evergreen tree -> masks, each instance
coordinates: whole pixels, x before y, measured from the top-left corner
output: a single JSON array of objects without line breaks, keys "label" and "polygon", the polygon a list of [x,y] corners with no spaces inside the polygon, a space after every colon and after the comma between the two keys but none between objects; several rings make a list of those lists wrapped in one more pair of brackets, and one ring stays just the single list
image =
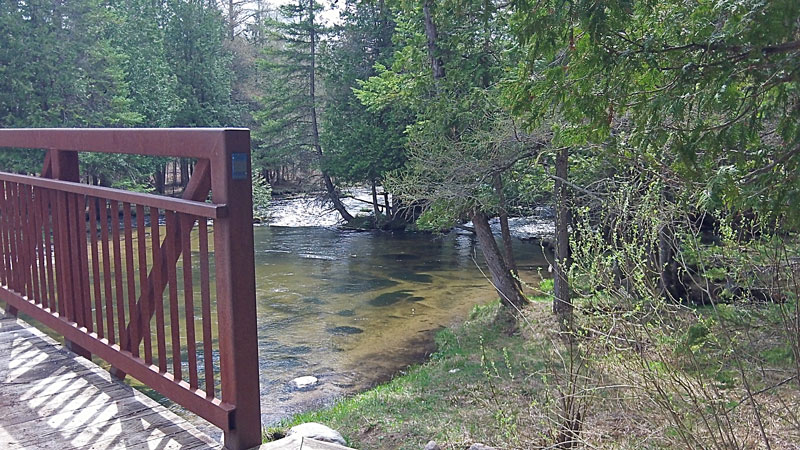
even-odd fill
[{"label": "evergreen tree", "polygon": [[172,65],[172,69],[177,79],[177,93],[181,100],[180,105],[175,114],[173,126],[197,126],[206,127],[233,126],[239,115],[232,102],[231,93],[233,77],[230,52],[224,46],[227,30],[225,19],[221,13],[215,6],[200,0],[169,0],[165,2],[164,44],[167,59]]},{"label": "evergreen tree", "polygon": [[[258,157],[262,163],[277,165],[296,163],[312,168],[312,161],[319,165],[324,156],[320,139],[319,112],[321,107],[317,89],[318,54],[321,37],[328,31],[318,20],[323,7],[313,0],[298,0],[298,2],[280,6],[278,20],[267,20],[265,24],[271,40],[259,62],[263,71],[266,91],[262,99],[263,108],[254,115],[259,125],[256,135],[262,141]],[[349,222],[352,218],[340,201],[339,195],[324,165],[321,170],[328,197],[342,217]]]},{"label": "evergreen tree", "polygon": [[373,189],[373,200],[376,219],[378,215],[375,185],[382,183],[386,174],[401,167],[405,160],[403,131],[407,125],[409,113],[406,109],[385,109],[378,111],[370,111],[356,97],[353,91],[359,82],[377,74],[375,66],[390,64],[394,49],[391,39],[394,29],[394,22],[388,6],[382,1],[347,1],[342,14],[343,23],[335,29],[333,37],[323,49],[321,67],[325,97],[325,107],[323,111],[321,140],[326,151],[324,166],[330,174],[347,183],[370,183]]}]

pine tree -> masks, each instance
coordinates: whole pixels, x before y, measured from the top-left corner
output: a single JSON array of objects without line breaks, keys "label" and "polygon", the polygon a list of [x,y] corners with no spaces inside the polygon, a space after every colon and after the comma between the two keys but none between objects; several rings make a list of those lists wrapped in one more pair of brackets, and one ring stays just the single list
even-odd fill
[{"label": "pine tree", "polygon": [[313,168],[312,161],[320,167],[328,197],[345,221],[349,221],[353,218],[343,206],[330,176],[321,162],[324,157],[320,136],[319,111],[321,106],[317,90],[318,53],[321,38],[329,31],[318,20],[323,7],[313,0],[298,0],[297,3],[284,5],[279,8],[279,20],[267,20],[265,24],[270,41],[259,62],[266,81],[265,92],[262,98],[263,108],[253,116],[259,124],[256,135],[262,142],[258,155],[261,162],[275,166],[296,163]]},{"label": "pine tree", "polygon": [[[369,183],[375,192],[375,186],[382,183],[386,174],[401,167],[405,161],[405,137],[403,133],[408,123],[409,111],[386,109],[379,111],[371,111],[357,99],[353,91],[358,85],[358,81],[377,75],[376,65],[389,65],[395,49],[391,39],[395,26],[389,7],[382,1],[348,1],[342,13],[343,22],[334,31],[334,36],[322,50],[321,68],[325,98],[325,107],[322,114],[323,123],[321,139],[326,151],[324,166],[329,173],[338,179],[351,183]],[[376,220],[378,215],[378,201],[373,191],[373,202]]]}]

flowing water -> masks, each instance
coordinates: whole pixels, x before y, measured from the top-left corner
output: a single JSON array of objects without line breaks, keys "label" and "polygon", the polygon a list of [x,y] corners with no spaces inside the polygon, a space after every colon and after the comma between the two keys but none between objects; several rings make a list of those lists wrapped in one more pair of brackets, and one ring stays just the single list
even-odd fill
[{"label": "flowing water", "polygon": [[[480,271],[484,264],[473,236],[453,233],[443,236],[415,233],[357,232],[325,227],[279,227],[261,226],[254,229],[263,423],[268,425],[297,412],[330,403],[334,398],[362,390],[388,378],[410,364],[421,361],[434,350],[433,333],[443,327],[465,320],[473,306],[496,298],[496,293]],[[545,265],[539,244],[516,240],[515,249],[523,281],[537,283],[537,269]],[[301,376],[314,376],[319,380],[316,385],[300,390],[291,380]]]}]

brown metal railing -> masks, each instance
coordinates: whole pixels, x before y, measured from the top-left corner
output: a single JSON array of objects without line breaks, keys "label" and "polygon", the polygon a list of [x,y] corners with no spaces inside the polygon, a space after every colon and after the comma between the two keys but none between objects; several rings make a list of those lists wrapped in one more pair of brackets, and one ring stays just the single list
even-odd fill
[{"label": "brown metal railing", "polygon": [[[0,300],[7,302],[9,313],[23,312],[63,335],[69,348],[87,358],[94,354],[111,364],[113,373],[120,378],[128,374],[224,430],[226,447],[240,449],[259,445],[261,437],[256,328],[251,185],[249,155],[249,131],[238,129],[1,129],[0,146],[48,149],[41,178],[0,172]],[[181,200],[78,183],[78,151],[106,152],[197,158],[196,168]],[[211,191],[211,204],[205,201]]]}]

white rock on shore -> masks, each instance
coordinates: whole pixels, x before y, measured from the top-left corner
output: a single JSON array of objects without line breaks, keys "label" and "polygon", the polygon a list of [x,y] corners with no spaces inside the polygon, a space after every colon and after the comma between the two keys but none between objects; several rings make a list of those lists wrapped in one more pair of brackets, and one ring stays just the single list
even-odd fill
[{"label": "white rock on shore", "polygon": [[326,442],[335,443],[344,446],[348,445],[340,433],[322,424],[313,422],[293,426],[288,432],[287,436],[299,435],[308,438]]}]

